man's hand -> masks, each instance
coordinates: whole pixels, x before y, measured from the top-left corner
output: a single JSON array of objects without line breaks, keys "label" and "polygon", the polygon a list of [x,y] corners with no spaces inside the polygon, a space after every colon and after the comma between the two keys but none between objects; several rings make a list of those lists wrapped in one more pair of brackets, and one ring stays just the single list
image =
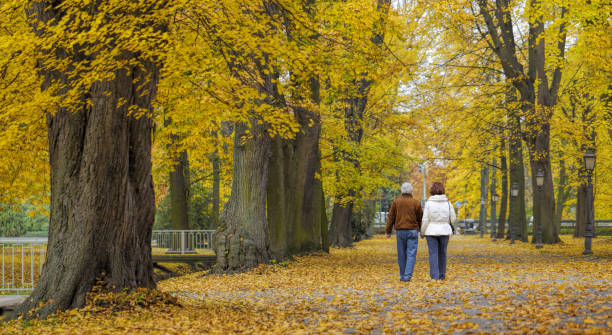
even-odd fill
[{"label": "man's hand", "polygon": [[391,234],[386,234],[386,236],[385,234],[386,238],[390,238],[391,236]]},{"label": "man's hand", "polygon": [[422,239],[426,236],[422,233],[420,233],[421,240]]}]

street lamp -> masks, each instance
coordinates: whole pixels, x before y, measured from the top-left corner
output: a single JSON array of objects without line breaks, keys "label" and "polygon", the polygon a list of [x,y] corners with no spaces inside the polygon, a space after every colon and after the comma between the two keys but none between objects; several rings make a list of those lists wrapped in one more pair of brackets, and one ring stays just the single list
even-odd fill
[{"label": "street lamp", "polygon": [[538,192],[539,206],[539,214],[538,219],[536,223],[537,226],[536,231],[536,249],[542,248],[542,218],[543,220],[542,213],[542,190],[543,188],[545,175],[543,170],[539,169],[536,174],[536,183]]},{"label": "street lamp", "polygon": [[587,218],[585,234],[585,249],[583,253],[585,255],[592,254],[591,244],[591,240],[594,234],[594,229],[593,225],[594,217],[594,199],[593,195],[592,174],[595,167],[596,156],[595,153],[595,149],[591,147],[588,147],[584,155],[584,166],[587,173],[587,179],[588,183],[587,192]]},{"label": "street lamp", "polygon": [[513,199],[513,208],[511,208],[511,215],[510,215],[512,219],[511,226],[511,239],[510,244],[514,244],[514,242],[516,238],[516,226],[518,221],[516,217],[516,207],[517,203],[516,203],[519,192],[519,188],[517,183],[515,181],[512,185],[511,190],[511,195]]},{"label": "street lamp", "polygon": [[492,240],[496,242],[496,204],[498,200],[498,194],[496,193],[492,193],[491,198],[492,203],[491,212],[491,217],[492,227],[491,232]]}]

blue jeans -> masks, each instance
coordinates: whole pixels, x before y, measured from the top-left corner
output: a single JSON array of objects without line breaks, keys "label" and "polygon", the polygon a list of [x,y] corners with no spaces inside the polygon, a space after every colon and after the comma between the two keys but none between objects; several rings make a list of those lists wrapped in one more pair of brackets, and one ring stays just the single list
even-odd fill
[{"label": "blue jeans", "polygon": [[426,236],[428,246],[429,254],[429,259],[430,277],[433,279],[440,279],[444,280],[445,276],[447,259],[447,252],[446,252],[449,239],[449,235],[443,236]]},{"label": "blue jeans", "polygon": [[398,263],[400,271],[400,280],[407,281],[412,278],[416,257],[418,242],[418,230],[397,230],[396,233],[397,245],[398,259]]}]

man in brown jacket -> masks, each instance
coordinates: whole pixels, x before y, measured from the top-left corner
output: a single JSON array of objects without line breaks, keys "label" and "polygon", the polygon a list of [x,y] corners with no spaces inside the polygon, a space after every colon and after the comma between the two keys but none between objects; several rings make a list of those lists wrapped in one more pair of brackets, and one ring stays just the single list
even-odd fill
[{"label": "man in brown jacket", "polygon": [[410,281],[412,276],[415,263],[418,244],[418,237],[421,226],[423,211],[420,202],[414,199],[411,194],[413,189],[411,183],[403,183],[401,186],[402,195],[393,201],[388,214],[386,228],[386,237],[389,238],[394,227],[396,232],[398,259],[398,263],[400,271],[400,281]]}]

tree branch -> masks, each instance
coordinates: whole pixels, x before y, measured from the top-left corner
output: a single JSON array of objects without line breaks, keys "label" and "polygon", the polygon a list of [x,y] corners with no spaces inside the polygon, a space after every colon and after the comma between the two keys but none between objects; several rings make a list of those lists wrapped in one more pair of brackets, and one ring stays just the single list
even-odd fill
[{"label": "tree branch", "polygon": [[[553,105],[556,103],[558,93],[560,85],[562,74],[560,62],[557,62],[557,66],[555,68],[551,85],[549,93],[550,93],[551,100]],[[558,43],[558,49],[560,61],[564,59],[564,55],[567,36],[567,32],[565,28],[566,22],[562,22],[559,28],[560,39]],[[561,18],[562,20],[567,12],[566,6],[564,6],[561,11]]]}]

